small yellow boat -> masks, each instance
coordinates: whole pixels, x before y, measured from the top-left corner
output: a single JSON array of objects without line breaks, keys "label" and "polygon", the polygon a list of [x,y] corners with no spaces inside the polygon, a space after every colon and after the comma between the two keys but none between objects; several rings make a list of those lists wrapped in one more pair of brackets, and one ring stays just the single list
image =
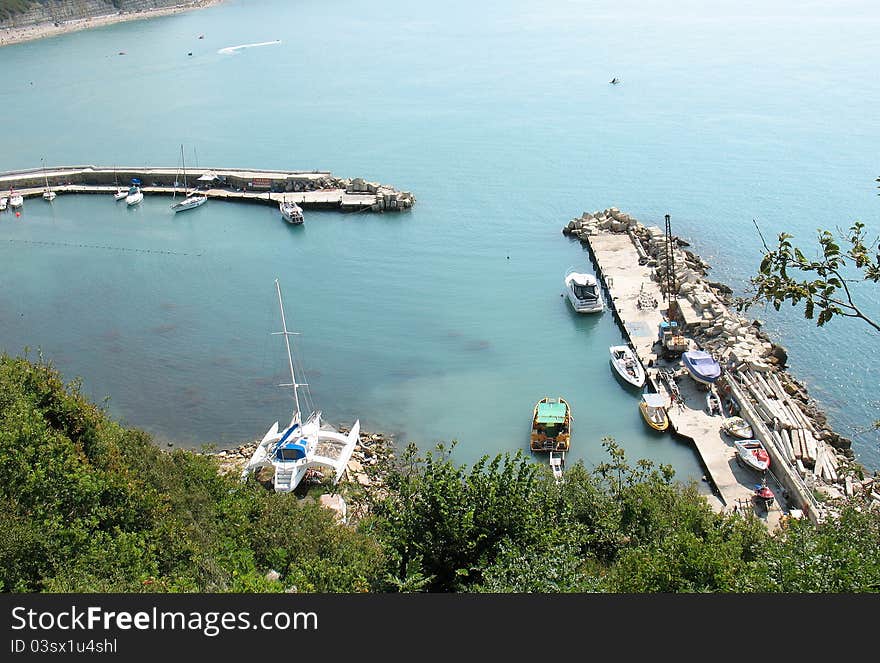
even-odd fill
[{"label": "small yellow boat", "polygon": [[669,426],[669,421],[666,409],[666,398],[660,394],[650,393],[646,393],[642,395],[642,399],[639,404],[640,411],[646,423],[653,429],[661,432],[667,430]]},{"label": "small yellow boat", "polygon": [[562,398],[553,398],[545,397],[538,402],[534,409],[530,442],[531,450],[537,452],[564,452],[569,450],[571,429],[571,415],[569,403]]}]

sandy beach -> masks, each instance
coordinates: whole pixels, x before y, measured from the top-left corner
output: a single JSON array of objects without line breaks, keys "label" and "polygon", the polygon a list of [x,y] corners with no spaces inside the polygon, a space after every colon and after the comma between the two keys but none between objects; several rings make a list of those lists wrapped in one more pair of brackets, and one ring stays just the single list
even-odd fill
[{"label": "sandy beach", "polygon": [[89,29],[126,21],[152,18],[200,9],[219,4],[223,0],[201,0],[192,4],[135,12],[120,12],[68,21],[58,24],[48,22],[19,27],[7,28],[0,29],[0,46],[4,46],[58,35],[66,33]]}]

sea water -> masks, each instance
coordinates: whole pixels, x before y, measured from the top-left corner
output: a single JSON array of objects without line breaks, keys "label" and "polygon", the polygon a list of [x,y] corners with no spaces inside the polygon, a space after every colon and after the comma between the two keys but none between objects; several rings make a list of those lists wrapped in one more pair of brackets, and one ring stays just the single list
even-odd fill
[{"label": "sea water", "polygon": [[[29,198],[21,215],[0,213],[0,348],[14,354],[40,351],[118,419],[176,444],[228,446],[260,437],[273,421],[290,417],[289,381],[274,282],[279,278],[296,353],[316,406],[334,423],[393,433],[400,444],[458,440],[455,456],[468,464],[483,455],[527,449],[531,409],[542,396],[563,396],[572,404],[574,436],[568,460],[604,461],[601,439],[611,435],[635,458],[673,464],[681,478],[700,478],[699,460],[686,444],[649,431],[638,414],[638,393],[624,387],[609,367],[608,347],[623,340],[610,312],[577,316],[562,295],[566,268],[591,269],[585,249],[559,231],[575,215],[613,206],[660,227],[667,212],[675,232],[713,266],[710,276],[743,292],[761,257],[757,224],[769,241],[784,230],[812,248],[816,230],[863,220],[877,234],[880,140],[873,111],[880,101],[875,65],[880,46],[880,11],[870,3],[718,3],[554,2],[328,3],[267,1],[225,2],[211,9],[106,27],[0,49],[2,146],[0,169],[66,164],[175,166],[184,143],[188,165],[331,171],[339,177],[362,177],[414,192],[417,205],[405,214],[347,214],[307,210],[304,227],[288,227],[275,207],[216,202],[174,215],[168,198],[148,196],[134,209],[105,196],[60,194],[52,204]],[[880,469],[876,432],[878,335],[860,321],[836,320],[819,330],[794,311],[754,311],[770,334],[789,349],[791,370],[804,381],[867,466]],[[870,314],[880,317],[875,288],[857,291]]]}]

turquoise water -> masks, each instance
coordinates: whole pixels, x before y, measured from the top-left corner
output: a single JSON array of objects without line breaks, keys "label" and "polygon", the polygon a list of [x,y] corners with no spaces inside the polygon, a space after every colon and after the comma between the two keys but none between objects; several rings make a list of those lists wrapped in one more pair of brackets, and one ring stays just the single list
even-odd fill
[{"label": "turquoise water", "polygon": [[[572,460],[600,461],[602,435],[614,435],[631,455],[672,463],[683,477],[700,477],[698,462],[687,445],[649,434],[638,415],[637,398],[612,376],[606,348],[622,339],[610,315],[576,316],[561,295],[565,269],[589,264],[583,248],[560,234],[561,226],[583,211],[615,206],[651,225],[671,213],[674,231],[714,266],[713,276],[741,289],[758,263],[760,243],[751,219],[769,236],[790,229],[808,246],[816,229],[863,220],[877,233],[880,142],[874,117],[880,93],[874,70],[880,46],[880,12],[868,3],[814,4],[721,3],[709,13],[697,2],[642,8],[639,3],[445,3],[441,8],[400,2],[267,2],[234,2],[178,16],[133,22],[0,49],[0,117],[5,130],[0,169],[70,163],[176,165],[180,142],[187,144],[188,162],[219,166],[330,170],[341,177],[361,176],[415,192],[417,203],[411,213],[378,215],[308,212],[304,228],[289,228],[272,208],[214,202],[174,217],[166,199],[147,197],[140,209],[128,209],[108,197],[60,195],[53,204],[28,200],[22,218],[0,215],[0,347],[13,353],[38,346],[68,377],[83,376],[85,390],[122,420],[184,445],[231,444],[261,436],[274,420],[288,417],[289,399],[276,385],[285,375],[273,279],[279,277],[313,397],[331,421],[387,431],[426,447],[439,440],[459,439],[456,455],[468,463],[485,453],[526,448],[530,410],[543,395],[562,395],[571,402],[575,418]],[[860,431],[877,413],[877,335],[855,321],[839,321],[817,331],[793,314],[757,311],[767,329],[790,350],[790,363],[869,467],[880,468],[877,433]],[[222,54],[221,48],[275,40],[279,43]]]}]

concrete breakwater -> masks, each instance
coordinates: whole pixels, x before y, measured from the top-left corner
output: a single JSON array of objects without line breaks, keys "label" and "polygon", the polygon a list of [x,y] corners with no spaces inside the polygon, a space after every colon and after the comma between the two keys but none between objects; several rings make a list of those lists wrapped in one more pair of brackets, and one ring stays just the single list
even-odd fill
[{"label": "concrete breakwater", "polygon": [[[189,188],[197,188],[210,198],[276,205],[283,199],[291,200],[306,208],[337,208],[343,211],[401,211],[410,209],[416,200],[410,192],[398,190],[392,186],[357,178],[339,178],[326,171],[286,171],[187,167],[186,182]],[[167,195],[184,193],[183,175],[179,168],[106,167],[87,165],[28,169],[0,173],[0,196],[13,187],[26,198],[41,195],[47,186],[57,193],[110,193],[118,186],[127,187],[132,179],[139,179],[144,195],[157,194]]]},{"label": "concrete breakwater", "polygon": [[[563,234],[579,239],[589,250],[610,294],[617,319],[645,366],[657,392],[668,393],[658,371],[662,361],[656,350],[658,321],[676,318],[693,345],[711,353],[724,369],[718,389],[740,408],[739,415],[746,419],[771,456],[771,470],[786,503],[793,509],[801,509],[813,522],[819,522],[846,500],[863,501],[867,508],[880,508],[880,483],[853,460],[850,441],[831,430],[823,412],[810,398],[805,387],[785,370],[787,354],[783,347],[772,342],[755,321],[748,320],[735,310],[731,289],[707,279],[708,265],[686,248],[687,244],[674,236],[669,241],[664,230],[657,226],[646,226],[627,214],[613,207],[574,218],[563,228]],[[741,503],[741,476],[731,476],[733,450],[717,431],[720,421],[694,409],[670,408],[670,420],[692,439],[721,492]],[[642,285],[629,285],[634,294],[621,291],[621,285],[601,272],[615,267],[615,260],[634,273],[641,273]],[[649,291],[659,305],[650,314],[633,304],[640,291]],[[664,290],[668,282],[675,289],[667,299]]]}]

